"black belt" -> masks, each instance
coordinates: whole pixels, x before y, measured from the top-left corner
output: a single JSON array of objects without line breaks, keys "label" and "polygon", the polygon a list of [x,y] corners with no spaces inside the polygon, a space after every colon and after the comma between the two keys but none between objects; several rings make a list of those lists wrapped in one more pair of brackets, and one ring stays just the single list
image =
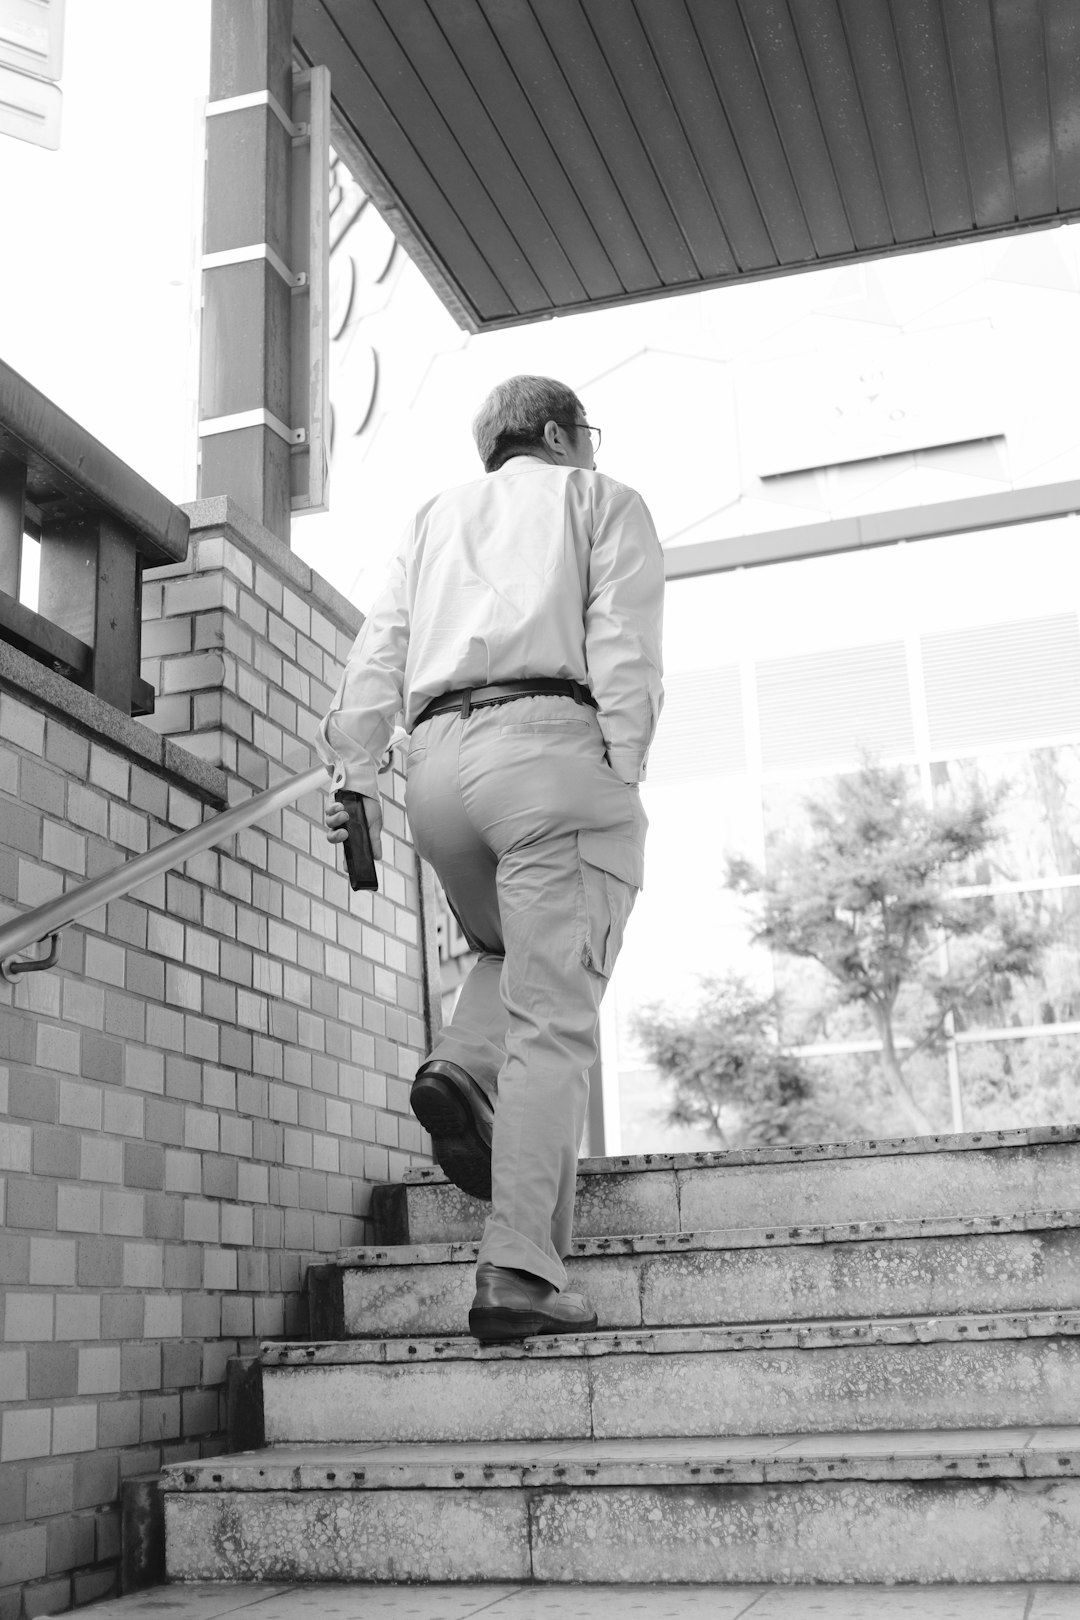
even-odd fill
[{"label": "black belt", "polygon": [[467,718],[472,708],[501,704],[526,696],[556,695],[572,697],[576,703],[596,708],[597,704],[588,688],[571,679],[542,678],[522,679],[448,692],[432,700],[419,715],[414,725],[418,725],[438,714],[455,711]]}]

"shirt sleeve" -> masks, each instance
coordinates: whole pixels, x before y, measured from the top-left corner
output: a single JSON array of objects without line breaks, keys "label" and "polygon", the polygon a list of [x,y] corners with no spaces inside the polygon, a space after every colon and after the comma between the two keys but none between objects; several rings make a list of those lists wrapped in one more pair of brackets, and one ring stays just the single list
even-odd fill
[{"label": "shirt sleeve", "polygon": [[332,773],[331,791],[343,789],[378,798],[377,773],[402,708],[405,669],[409,637],[409,623],[404,541],[392,564],[388,580],[353,644],[340,682],[329,709],[318,728],[315,741],[316,751]]},{"label": "shirt sleeve", "polygon": [[663,702],[661,645],[664,589],[664,557],[650,513],[638,493],[624,486],[618,486],[599,511],[591,548],[585,620],[586,651],[591,688],[598,705],[598,718],[610,765],[625,782],[634,783],[644,779],[648,752]]}]

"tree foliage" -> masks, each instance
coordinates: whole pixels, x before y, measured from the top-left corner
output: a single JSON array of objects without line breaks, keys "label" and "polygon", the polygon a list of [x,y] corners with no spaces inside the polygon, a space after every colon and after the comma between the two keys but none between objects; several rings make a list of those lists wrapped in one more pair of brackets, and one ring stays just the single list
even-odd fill
[{"label": "tree foliage", "polygon": [[725,1146],[741,1143],[756,1145],[806,1138],[811,1086],[803,1064],[780,1048],[777,1038],[778,1020],[776,998],[755,993],[741,978],[704,980],[701,1003],[689,1017],[652,1006],[635,1017],[635,1031],[651,1061],[673,1087],[673,1101],[667,1117],[670,1125],[703,1126],[707,1136]]},{"label": "tree foliage", "polygon": [[[752,937],[772,950],[819,963],[831,977],[837,1001],[864,1007],[880,1040],[882,1073],[909,1122],[922,1133],[935,1127],[911,1091],[907,1069],[915,1054],[942,1044],[949,1020],[977,1006],[1000,976],[1032,973],[1044,941],[1037,926],[981,897],[963,898],[952,893],[966,863],[989,849],[1001,837],[994,820],[1001,800],[972,790],[962,802],[927,807],[902,768],[887,768],[867,759],[858,773],[839,779],[831,796],[806,801],[810,836],[783,840],[771,853],[764,873],[742,856],[728,858],[727,885],[754,905],[758,920]],[[907,1042],[897,1041],[897,1004],[905,986],[918,986],[927,1011]]]}]

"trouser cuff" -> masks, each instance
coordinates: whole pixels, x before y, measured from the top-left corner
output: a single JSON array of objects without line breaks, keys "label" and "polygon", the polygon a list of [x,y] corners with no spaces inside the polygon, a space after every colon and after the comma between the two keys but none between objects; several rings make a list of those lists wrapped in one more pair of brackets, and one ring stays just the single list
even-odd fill
[{"label": "trouser cuff", "polygon": [[489,1263],[502,1267],[521,1270],[543,1279],[562,1292],[568,1277],[561,1260],[513,1229],[489,1218],[486,1223],[478,1255],[478,1263]]}]

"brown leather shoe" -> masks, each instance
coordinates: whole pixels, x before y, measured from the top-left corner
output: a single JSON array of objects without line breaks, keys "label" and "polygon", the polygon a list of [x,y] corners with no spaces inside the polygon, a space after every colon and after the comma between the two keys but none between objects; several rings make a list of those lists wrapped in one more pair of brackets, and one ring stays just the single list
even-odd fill
[{"label": "brown leather shoe", "polygon": [[434,1156],[449,1180],[475,1198],[491,1201],[491,1146],[494,1109],[485,1092],[464,1069],[446,1060],[430,1059],[418,1069],[410,1094],[411,1111],[431,1136]]},{"label": "brown leather shoe", "polygon": [[560,1292],[544,1280],[525,1272],[484,1262],[478,1265],[476,1275],[476,1292],[469,1314],[469,1332],[482,1342],[505,1342],[538,1335],[593,1332],[597,1329],[597,1317],[587,1300],[582,1295]]}]

